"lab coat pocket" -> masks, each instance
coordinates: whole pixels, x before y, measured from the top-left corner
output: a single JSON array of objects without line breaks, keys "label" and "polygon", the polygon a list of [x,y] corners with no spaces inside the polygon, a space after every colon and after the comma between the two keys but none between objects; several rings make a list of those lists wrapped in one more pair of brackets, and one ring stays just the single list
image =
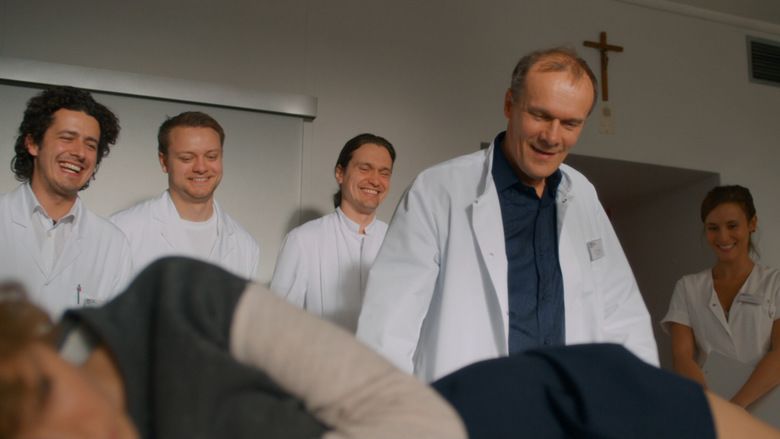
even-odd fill
[{"label": "lab coat pocket", "polygon": [[776,307],[774,303],[769,303],[768,301],[763,304],[762,305],[762,314],[768,316],[771,322],[775,320],[776,311]]},{"label": "lab coat pocket", "polygon": [[591,262],[602,260],[604,258],[605,254],[603,242],[601,238],[599,238],[587,242],[586,246],[588,251],[589,257]]},{"label": "lab coat pocket", "polygon": [[102,304],[103,303],[96,298],[85,296],[83,302],[83,306],[86,307],[93,307],[98,306]]},{"label": "lab coat pocket", "polygon": [[604,318],[600,311],[599,300],[596,293],[596,286],[594,281],[592,264],[588,256],[588,251],[581,241],[574,246],[570,234],[562,233],[560,237],[559,257],[564,289],[564,301],[566,320],[566,337],[567,343],[583,342],[597,340],[599,339],[598,328],[603,327],[600,323]]},{"label": "lab coat pocket", "polygon": [[104,301],[95,294],[95,288],[89,285],[79,283],[76,287],[76,305],[80,307],[93,307],[102,305]]},{"label": "lab coat pocket", "polygon": [[743,293],[737,296],[736,301],[742,306],[748,308],[756,308],[760,307],[760,317],[767,317],[771,320],[773,320],[776,312],[775,304],[770,301],[769,298],[765,298],[754,294]]},{"label": "lab coat pocket", "polygon": [[[593,270],[591,259],[589,256],[589,247],[583,246],[582,241],[576,242],[573,240],[569,233],[563,233],[569,230],[565,228],[559,237],[559,255],[560,267],[563,279],[565,296],[575,296],[579,298],[586,298],[594,293],[595,289],[592,270]],[[597,262],[603,258],[598,257],[600,249],[598,245],[594,245],[592,250],[597,258]]]}]

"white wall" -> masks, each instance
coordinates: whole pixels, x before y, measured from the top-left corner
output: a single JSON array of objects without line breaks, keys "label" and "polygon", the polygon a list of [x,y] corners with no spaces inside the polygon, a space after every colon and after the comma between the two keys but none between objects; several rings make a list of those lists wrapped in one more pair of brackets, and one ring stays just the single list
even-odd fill
[{"label": "white wall", "polygon": [[674,190],[627,202],[611,207],[613,223],[629,260],[651,316],[662,366],[671,369],[672,365],[671,350],[671,340],[658,323],[667,313],[675,282],[685,274],[701,271],[715,262],[713,254],[705,240],[703,227],[699,219],[699,203],[709,189],[718,184],[718,177],[714,175],[679,187]]},{"label": "white wall", "polygon": [[[95,181],[80,195],[87,206],[97,214],[107,216],[147,198],[158,197],[167,184],[167,175],[161,171],[157,155],[156,132],[162,120],[188,110],[206,111],[220,121],[227,134],[225,139],[224,168],[229,170],[220,183],[221,193],[231,195],[218,198],[221,208],[228,212],[251,234],[261,243],[260,266],[256,279],[263,282],[270,280],[277,250],[292,222],[297,223],[300,198],[303,120],[296,117],[143,98],[93,93],[95,99],[121,115],[123,127],[118,141],[106,159],[101,162]],[[21,111],[28,100],[41,90],[33,88],[0,84],[0,157],[12,157]],[[0,172],[0,193],[11,191],[19,185],[9,167],[9,172]],[[273,210],[261,206],[276,206]],[[275,184],[266,184],[270,179]],[[251,198],[252,203],[243,202]],[[144,267],[133,267],[138,271]]]},{"label": "white wall", "polygon": [[[596,122],[587,127],[576,150],[581,154],[719,172],[723,183],[740,183],[752,188],[759,209],[763,262],[780,267],[780,203],[775,202],[780,175],[774,168],[780,161],[779,88],[752,84],[747,81],[745,29],[609,0],[491,0],[483,2],[433,0],[425,2],[374,0],[204,1],[0,0],[0,55],[229,84],[264,91],[312,95],[319,98],[318,118],[304,127],[303,207],[329,211],[333,184],[332,165],[346,138],[366,130],[388,137],[397,146],[399,154],[392,193],[379,215],[387,220],[401,192],[415,174],[432,163],[478,148],[479,141],[489,141],[504,125],[500,102],[511,70],[518,57],[531,49],[560,44],[581,45],[581,41],[596,39],[600,30],[608,31],[611,42],[625,46],[625,53],[612,55],[610,63],[610,100],[615,113],[616,135],[599,135]],[[579,50],[597,68],[597,52],[583,49]],[[749,32],[761,37],[780,40],[780,34]]]}]

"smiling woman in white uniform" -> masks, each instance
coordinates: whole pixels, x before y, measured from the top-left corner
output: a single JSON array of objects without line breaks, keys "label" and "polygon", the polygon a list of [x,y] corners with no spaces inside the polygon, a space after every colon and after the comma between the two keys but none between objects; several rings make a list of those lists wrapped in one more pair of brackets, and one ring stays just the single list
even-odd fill
[{"label": "smiling woman in white uniform", "polygon": [[757,221],[756,210],[749,190],[741,186],[720,186],[711,190],[702,202],[701,213],[707,239],[717,258],[716,266],[701,272],[685,276],[677,282],[668,312],[662,324],[672,337],[674,367],[677,372],[706,385],[701,366],[711,352],[717,352],[741,362],[755,366],[753,372],[731,400],[738,405],[747,407],[780,383],[780,324],[777,320],[776,306],[780,300],[780,271],[757,264],[751,258],[753,247],[751,236],[756,229]]}]

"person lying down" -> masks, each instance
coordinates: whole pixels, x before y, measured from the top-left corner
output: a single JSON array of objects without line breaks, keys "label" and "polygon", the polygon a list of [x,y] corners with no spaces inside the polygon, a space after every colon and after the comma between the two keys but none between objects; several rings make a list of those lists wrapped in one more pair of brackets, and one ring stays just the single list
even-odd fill
[{"label": "person lying down", "polygon": [[27,301],[18,287],[6,285],[0,295],[0,438],[97,438],[101,439],[154,438],[442,438],[567,437],[632,438],[778,437],[778,432],[724,401],[705,393],[698,384],[649,366],[618,345],[585,345],[539,350],[473,364],[428,386],[401,372],[344,331],[285,303],[261,286],[236,277],[214,266],[182,258],[168,258],[152,264],[117,298],[102,307],[69,310],[56,327],[51,325],[46,314]]}]

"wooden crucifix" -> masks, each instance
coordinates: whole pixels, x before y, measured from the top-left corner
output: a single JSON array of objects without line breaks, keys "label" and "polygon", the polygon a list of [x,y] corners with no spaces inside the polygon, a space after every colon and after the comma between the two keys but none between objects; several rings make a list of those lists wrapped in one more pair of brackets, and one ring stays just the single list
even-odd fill
[{"label": "wooden crucifix", "polygon": [[599,42],[587,41],[582,42],[584,46],[596,49],[600,51],[601,77],[602,99],[605,103],[608,99],[608,51],[622,52],[624,47],[620,46],[607,44],[607,36],[606,32],[600,32],[600,37]]}]

